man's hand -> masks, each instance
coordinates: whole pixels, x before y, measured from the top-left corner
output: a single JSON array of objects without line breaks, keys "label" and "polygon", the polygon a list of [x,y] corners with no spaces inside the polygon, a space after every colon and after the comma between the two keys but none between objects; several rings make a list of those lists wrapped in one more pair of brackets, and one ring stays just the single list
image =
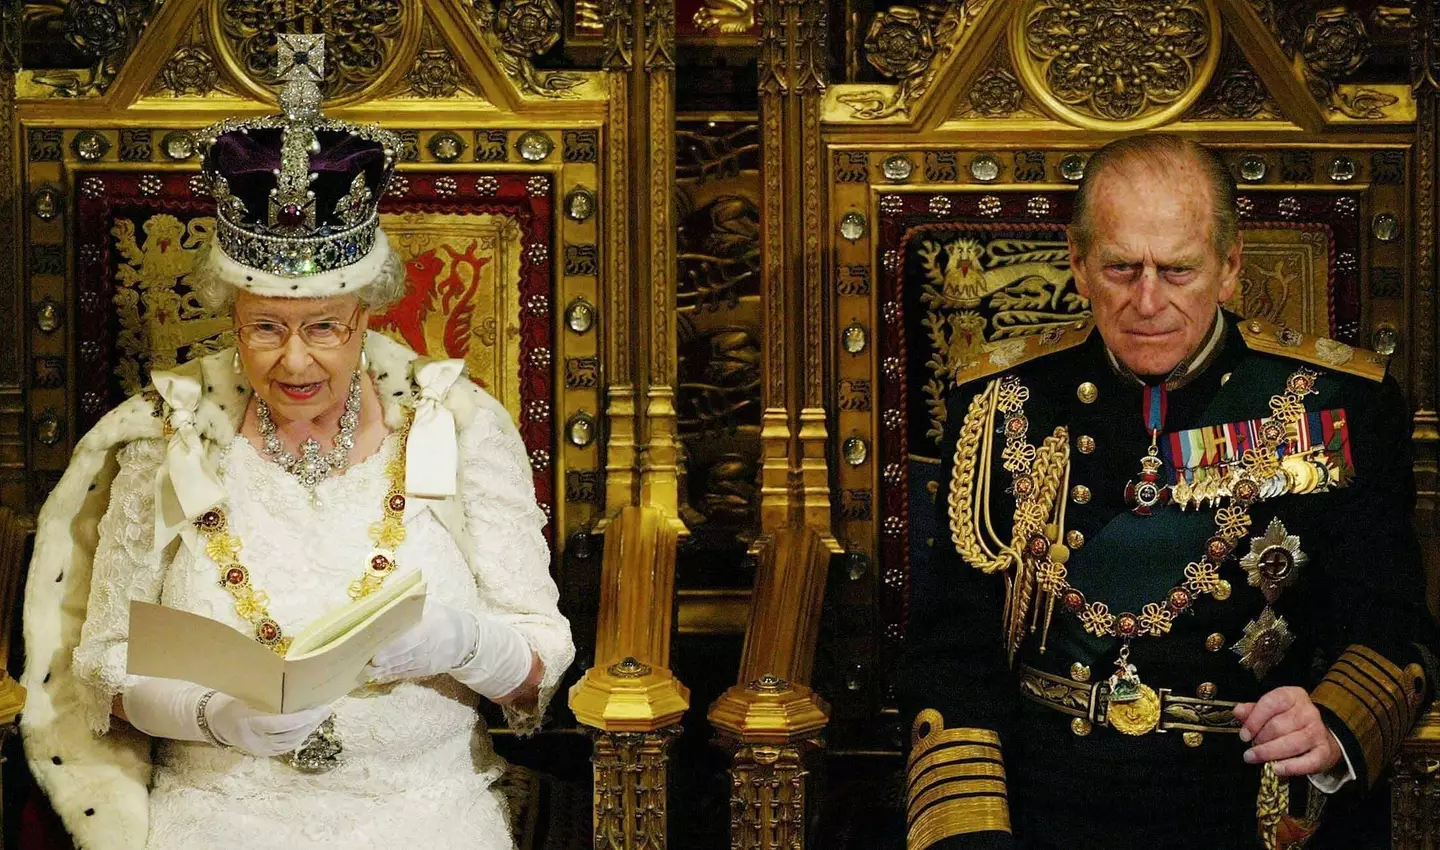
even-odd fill
[{"label": "man's hand", "polygon": [[1273,761],[1277,777],[1303,776],[1327,772],[1342,758],[1341,750],[1306,691],[1298,687],[1281,687],[1264,694],[1258,702],[1238,704],[1234,710],[1235,717],[1244,724],[1239,734],[1242,741],[1254,743],[1244,754],[1244,760],[1251,764]]}]

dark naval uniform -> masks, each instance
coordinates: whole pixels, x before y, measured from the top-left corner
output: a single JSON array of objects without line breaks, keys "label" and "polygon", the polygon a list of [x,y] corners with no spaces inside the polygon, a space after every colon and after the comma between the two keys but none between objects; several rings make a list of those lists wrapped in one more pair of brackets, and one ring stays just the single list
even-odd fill
[{"label": "dark naval uniform", "polygon": [[[1302,778],[1263,782],[1261,766],[1246,765],[1231,708],[1285,685],[1305,687],[1340,742],[1356,777],[1335,792],[1330,816],[1373,786],[1430,697],[1435,674],[1435,629],[1425,603],[1418,548],[1410,521],[1414,498],[1408,406],[1377,354],[1222,313],[1199,353],[1152,389],[1114,360],[1090,323],[998,348],[960,371],[947,401],[945,472],[936,498],[937,532],[931,559],[913,569],[906,657],[900,677],[902,711],[914,719],[907,793],[910,849],[1075,847],[1238,848],[1259,847],[1256,804],[1293,789],[1288,816],[1273,811],[1270,824],[1282,844],[1324,820],[1321,794]],[[1312,847],[1344,829],[1338,824],[1316,831]],[[1144,468],[1154,431],[1157,461]]]}]

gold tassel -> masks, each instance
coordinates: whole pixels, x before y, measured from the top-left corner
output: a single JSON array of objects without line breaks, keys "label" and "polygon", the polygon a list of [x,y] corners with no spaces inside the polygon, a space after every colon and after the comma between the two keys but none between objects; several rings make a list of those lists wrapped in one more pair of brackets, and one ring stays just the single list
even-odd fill
[{"label": "gold tassel", "polygon": [[1282,846],[1280,842],[1279,827],[1283,816],[1289,811],[1289,783],[1277,776],[1272,762],[1267,762],[1263,765],[1261,780],[1257,800],[1257,818],[1260,836],[1265,850],[1279,850]]}]

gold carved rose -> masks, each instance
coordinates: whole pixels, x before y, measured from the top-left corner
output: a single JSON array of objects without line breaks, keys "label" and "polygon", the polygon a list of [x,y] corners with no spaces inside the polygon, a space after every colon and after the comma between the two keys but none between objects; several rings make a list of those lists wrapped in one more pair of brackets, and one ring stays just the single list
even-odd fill
[{"label": "gold carved rose", "polygon": [[1077,125],[1097,129],[1121,129],[1151,126],[1173,118],[1190,105],[1205,88],[1218,62],[1220,41],[1218,12],[1203,0],[1162,3],[1149,0],[1029,0],[1015,17],[1011,33],[1011,48],[1023,80],[1033,95],[1061,118]]}]

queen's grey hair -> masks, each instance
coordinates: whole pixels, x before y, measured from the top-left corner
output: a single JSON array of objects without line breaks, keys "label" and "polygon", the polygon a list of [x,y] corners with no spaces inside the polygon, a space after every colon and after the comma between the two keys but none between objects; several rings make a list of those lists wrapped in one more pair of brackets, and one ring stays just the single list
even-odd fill
[{"label": "queen's grey hair", "polygon": [[[188,282],[201,306],[215,315],[223,316],[231,314],[240,287],[217,273],[211,254],[215,249],[212,243],[197,260]],[[367,285],[343,293],[356,295],[365,309],[373,314],[382,312],[400,300],[405,294],[407,279],[404,262],[392,251],[379,272]]]}]

